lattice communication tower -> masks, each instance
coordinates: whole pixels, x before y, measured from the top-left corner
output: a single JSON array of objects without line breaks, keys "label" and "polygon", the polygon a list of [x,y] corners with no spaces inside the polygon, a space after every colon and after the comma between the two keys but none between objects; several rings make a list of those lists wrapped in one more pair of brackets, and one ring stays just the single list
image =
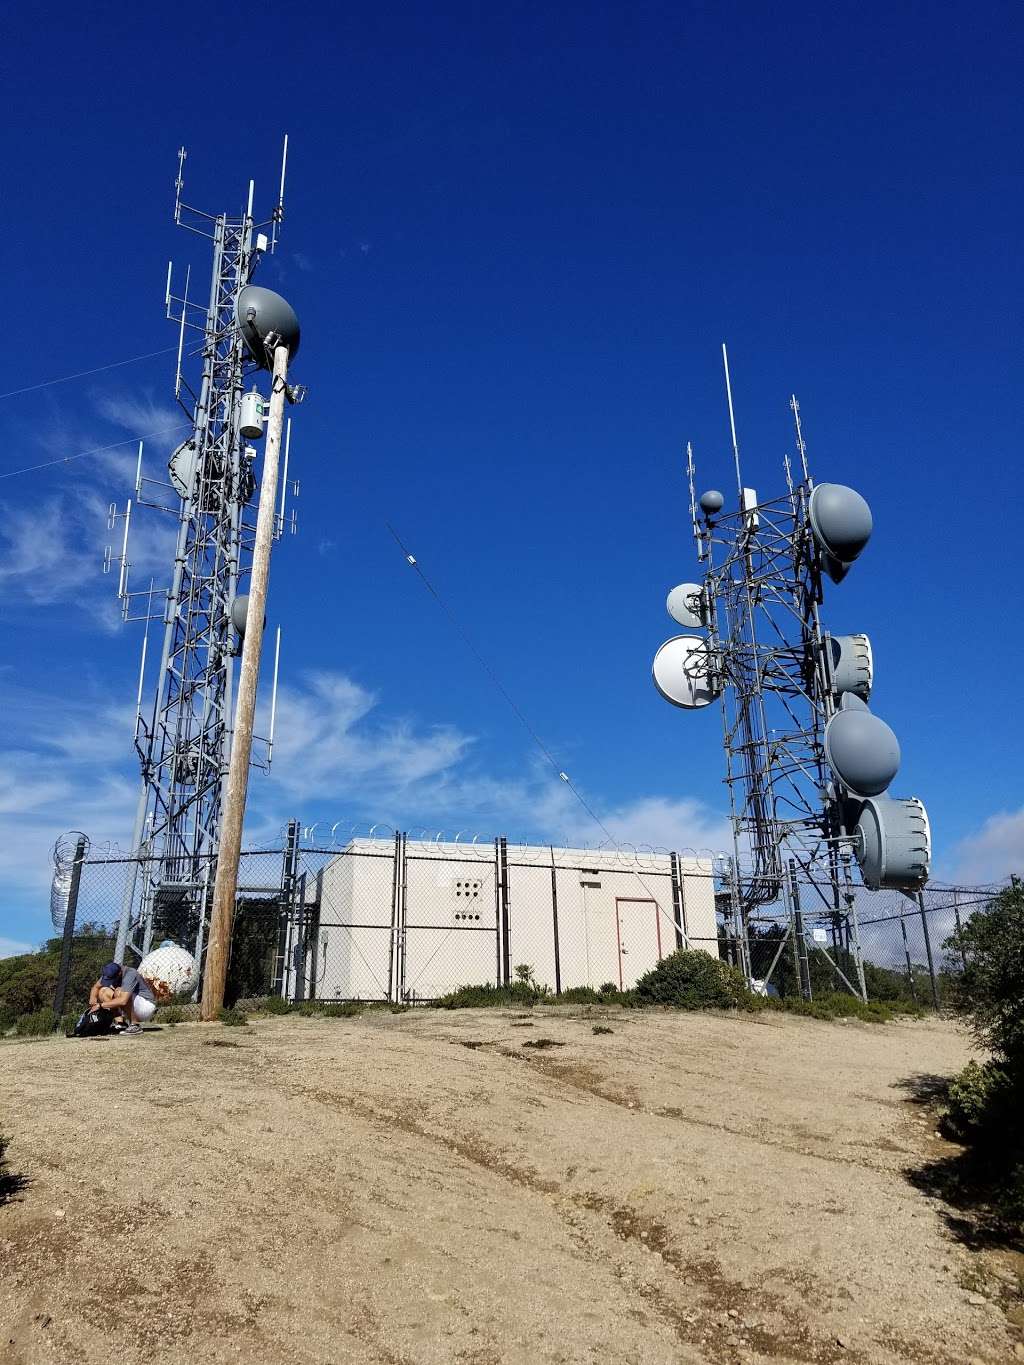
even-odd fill
[{"label": "lattice communication tower", "polygon": [[[140,442],[133,505],[158,510],[176,520],[176,538],[169,583],[136,588],[131,583],[130,540],[133,500],[122,513],[111,507],[110,525],[123,518],[123,540],[119,556],[108,550],[104,568],[119,568],[118,592],[124,620],[145,622],[138,686],[134,739],[143,772],[131,847],[133,862],[125,887],[116,953],[120,961],[129,940],[141,954],[148,951],[155,924],[172,927],[177,937],[194,930],[200,939],[215,868],[223,792],[230,758],[234,703],[234,674],[245,631],[248,601],[246,590],[255,530],[255,444],[262,435],[267,403],[253,381],[270,367],[266,338],[289,332],[296,351],[299,325],[286,301],[252,283],[263,257],[274,251],[282,218],[288,138],[284,140],[278,198],[270,217],[260,223],[253,215],[254,182],[250,181],[244,210],[211,215],[183,201],[185,150],[180,149],[175,194],[174,222],[212,242],[212,266],[208,293],[200,300],[190,297],[190,267],[181,294],[173,292],[172,265],[167,266],[165,313],[178,327],[178,354],[174,395],[192,429],[170,454],[166,479],[145,474]],[[270,767],[281,637],[277,630],[270,720],[257,766]],[[289,421],[275,537],[296,520],[287,510]],[[161,649],[149,705],[144,705],[151,632]],[[287,398],[298,402],[303,390],[290,387]]]},{"label": "lattice communication tower", "polygon": [[870,889],[890,887],[916,895],[927,881],[931,849],[930,827],[922,801],[886,795],[901,760],[897,737],[869,708],[874,669],[872,647],[866,634],[832,635],[822,621],[826,580],[839,585],[865,546],[873,529],[870,508],[859,494],[844,485],[813,483],[796,398],[791,398],[797,459],[784,458],[785,492],[765,499],[742,481],[727,356],[722,347],[738,499],[731,511],[717,489],[697,495],[692,447],[686,446],[691,525],[703,582],[680,584],[668,594],[668,613],[688,631],[665,642],[654,659],[654,681],[663,698],[689,711],[720,701],[734,844],[733,928],[743,956],[748,920],[762,906],[799,902],[799,884],[806,885],[836,919],[850,916],[858,881]]}]

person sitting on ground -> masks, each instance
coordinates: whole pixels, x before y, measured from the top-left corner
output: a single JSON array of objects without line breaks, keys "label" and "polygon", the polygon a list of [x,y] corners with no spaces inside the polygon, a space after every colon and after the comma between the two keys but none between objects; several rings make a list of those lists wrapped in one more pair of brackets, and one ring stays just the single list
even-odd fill
[{"label": "person sitting on ground", "polygon": [[109,962],[102,968],[100,977],[92,988],[90,995],[90,1008],[104,1008],[114,1013],[120,1021],[114,1025],[116,1031],[127,1034],[138,1034],[142,1032],[141,1024],[151,1019],[156,1009],[156,995],[151,983],[133,967],[122,967],[118,962]]}]

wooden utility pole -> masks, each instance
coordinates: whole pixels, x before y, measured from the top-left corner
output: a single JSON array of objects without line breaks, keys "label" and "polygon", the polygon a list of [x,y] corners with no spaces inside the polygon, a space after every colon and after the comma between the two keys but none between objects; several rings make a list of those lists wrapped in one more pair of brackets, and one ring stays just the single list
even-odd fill
[{"label": "wooden utility pole", "polygon": [[220,843],[206,959],[201,1010],[202,1020],[215,1020],[223,1004],[230,953],[253,734],[254,716],[263,637],[271,550],[274,536],[280,452],[287,387],[288,347],[280,343],[274,347],[272,388],[266,434],[266,443],[249,588],[249,598],[239,676],[235,722],[232,739],[227,789],[222,811]]}]

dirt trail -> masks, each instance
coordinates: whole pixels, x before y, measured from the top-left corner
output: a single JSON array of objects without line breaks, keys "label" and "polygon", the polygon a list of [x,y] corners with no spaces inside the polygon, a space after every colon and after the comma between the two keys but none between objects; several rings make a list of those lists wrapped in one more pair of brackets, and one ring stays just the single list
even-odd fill
[{"label": "dirt trail", "polygon": [[[0,1358],[12,1365],[71,1365],[111,1358],[175,1365],[209,1361],[497,1365],[545,1362],[922,1362],[1013,1361],[1018,1336],[994,1304],[969,1301],[977,1257],[949,1238],[939,1205],[911,1187],[902,1172],[939,1147],[900,1084],[913,1075],[952,1072],[970,1055],[965,1037],[948,1023],[827,1024],[775,1015],[743,1018],[539,1009],[533,1012],[373,1013],[351,1020],[263,1020],[241,1030],[189,1025],[123,1040],[14,1042],[0,1047],[0,1129],[13,1137],[9,1161],[33,1183],[0,1213]],[[565,1046],[524,1048],[544,1037]]]}]

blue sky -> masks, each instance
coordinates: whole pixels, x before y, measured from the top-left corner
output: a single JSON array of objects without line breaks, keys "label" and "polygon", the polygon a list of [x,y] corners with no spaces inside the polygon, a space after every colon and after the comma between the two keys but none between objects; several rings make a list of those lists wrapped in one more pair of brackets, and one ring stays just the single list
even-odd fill
[{"label": "blue sky", "polygon": [[[24,5],[5,25],[7,315],[17,320],[2,391],[173,345],[161,305],[167,259],[208,270],[203,244],[172,227],[176,147],[187,145],[186,198],[209,209],[240,206],[249,175],[265,208],[273,201],[281,133],[292,139],[283,249],[263,278],[289,296],[304,324],[297,375],[311,391],[293,429],[300,532],[275,552],[269,622],[283,624],[283,726],[276,776],[253,778],[252,837],[269,836],[289,817],[599,840],[403,560],[384,525],[393,523],[553,752],[615,832],[640,843],[719,846],[725,806],[717,715],[676,713],[653,692],[649,660],[671,630],[663,595],[692,572],[681,449],[693,439],[701,483],[730,487],[719,343],[729,341],[746,480],[765,492],[780,486],[782,452],[792,448],[788,393],[799,394],[815,477],[855,484],[874,507],[876,533],[859,567],[827,603],[833,630],[868,630],[876,651],[875,709],[897,730],[905,757],[895,789],[928,802],[941,872],[990,879],[1024,863],[1018,706],[1024,658],[1019,601],[1021,13],[1011,4],[717,6],[698,4],[607,6],[291,6],[282,25],[241,6],[184,4],[165,19],[152,7],[60,7],[45,25]],[[133,462],[130,448],[0,482],[0,627],[3,633],[0,863],[5,941],[36,941],[46,930],[47,848],[64,828],[127,843],[136,774],[129,734],[140,636],[117,622],[111,580],[100,573],[108,502],[127,497]],[[163,426],[170,410],[172,355],[0,400],[0,473]],[[166,542],[157,528],[139,535],[136,572],[164,561]],[[146,446],[154,471],[171,440]]]}]

